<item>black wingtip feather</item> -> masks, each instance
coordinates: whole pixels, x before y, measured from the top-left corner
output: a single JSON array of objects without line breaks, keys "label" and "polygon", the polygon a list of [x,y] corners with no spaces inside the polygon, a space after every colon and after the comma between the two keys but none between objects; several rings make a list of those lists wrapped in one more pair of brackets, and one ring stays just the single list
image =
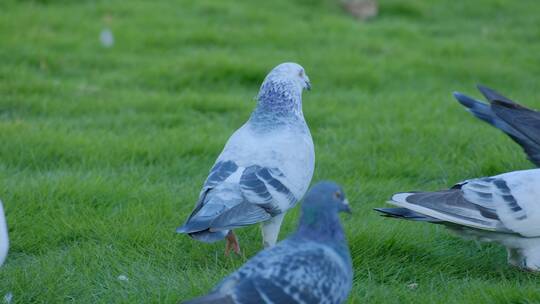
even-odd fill
[{"label": "black wingtip feather", "polygon": [[438,222],[442,221],[432,217],[426,216],[408,209],[406,208],[374,208],[374,210],[380,212],[382,216],[416,221]]},{"label": "black wingtip feather", "polygon": [[462,94],[458,92],[454,92],[453,95],[456,99],[460,103],[467,108],[468,111],[478,118],[486,122],[491,124],[495,124],[495,120],[496,118],[489,104],[487,104],[474,99],[466,95]]},{"label": "black wingtip feather", "polygon": [[472,108],[478,103],[480,103],[478,101],[470,97],[459,92],[453,92],[453,94],[454,98],[464,106],[468,108]]},{"label": "black wingtip feather", "polygon": [[497,102],[509,105],[515,105],[517,104],[513,101],[494,90],[490,88],[480,84],[477,84],[477,88],[484,96],[487,100],[491,103]]},{"label": "black wingtip feather", "polygon": [[489,102],[490,100],[490,102],[496,99],[501,94],[499,94],[494,90],[486,86],[479,84],[477,84],[476,87]]}]

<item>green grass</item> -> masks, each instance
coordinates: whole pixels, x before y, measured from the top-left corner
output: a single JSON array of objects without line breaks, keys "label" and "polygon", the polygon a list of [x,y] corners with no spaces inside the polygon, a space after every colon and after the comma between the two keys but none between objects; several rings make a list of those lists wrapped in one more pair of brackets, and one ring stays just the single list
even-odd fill
[{"label": "green grass", "polygon": [[[507,267],[504,248],[460,240],[439,226],[382,219],[370,209],[383,204],[394,191],[418,189],[434,190],[464,179],[531,167],[518,146],[499,132],[469,116],[450,96],[455,89],[477,96],[474,84],[484,83],[527,105],[539,108],[540,40],[539,5],[536,0],[426,1],[380,0],[380,17],[363,24],[346,15],[334,0],[216,1],[6,1],[0,1],[0,196],[4,200],[11,236],[11,252],[0,274],[0,297],[12,291],[14,303],[169,303],[202,294],[262,248],[258,227],[238,230],[245,257],[223,258],[223,243],[207,245],[173,233],[191,211],[207,173],[229,135],[248,118],[261,80],[272,67],[283,61],[297,61],[305,67],[315,89],[304,95],[304,112],[314,137],[317,159],[314,181],[328,178],[343,184],[355,211],[354,215],[343,217],[354,261],[355,277],[350,303],[540,303],[539,276]],[[98,36],[104,26],[111,26],[117,43],[110,50],[100,46]],[[299,210],[293,210],[287,217],[281,233],[282,239],[294,229]],[[126,275],[130,281],[118,281],[118,275]],[[419,287],[413,290],[406,286],[414,281]]]}]

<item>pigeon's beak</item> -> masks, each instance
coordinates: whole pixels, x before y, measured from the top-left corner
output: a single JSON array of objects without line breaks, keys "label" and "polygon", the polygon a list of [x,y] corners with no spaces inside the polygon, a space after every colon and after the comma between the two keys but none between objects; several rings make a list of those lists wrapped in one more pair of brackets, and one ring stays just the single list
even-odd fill
[{"label": "pigeon's beak", "polygon": [[306,88],[309,92],[310,91],[312,87],[311,88],[311,84],[309,80],[306,80],[306,82],[305,80]]},{"label": "pigeon's beak", "polygon": [[345,199],[342,203],[340,210],[341,211],[345,212],[349,214],[352,214],[352,209],[351,211],[350,205],[348,199]]}]

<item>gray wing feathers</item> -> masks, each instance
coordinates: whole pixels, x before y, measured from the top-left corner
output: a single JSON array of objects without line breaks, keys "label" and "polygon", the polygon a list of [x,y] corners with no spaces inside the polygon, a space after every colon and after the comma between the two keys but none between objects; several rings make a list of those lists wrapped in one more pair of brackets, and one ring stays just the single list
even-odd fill
[{"label": "gray wing feathers", "polygon": [[468,183],[462,187],[465,199],[483,207],[495,213],[497,209],[500,209],[501,205],[505,204],[510,213],[517,219],[522,219],[526,217],[525,212],[521,207],[515,197],[512,195],[511,190],[508,186],[505,180],[501,178],[486,177],[468,181]]},{"label": "gray wing feathers", "polygon": [[511,190],[504,179],[493,179],[493,184],[496,188],[495,195],[497,195],[496,199],[506,205],[506,206],[510,211],[514,218],[519,221],[528,218],[526,213],[519,204],[515,197],[512,195]]},{"label": "gray wing feathers", "polygon": [[219,162],[215,164],[205,182],[204,187],[212,187],[225,180],[239,168],[233,161],[222,161],[224,162]]},{"label": "gray wing feathers", "polygon": [[496,228],[500,223],[494,210],[468,201],[463,196],[461,189],[451,189],[435,192],[415,193],[406,198],[407,202],[428,209],[433,210],[451,217],[478,224],[478,225]]},{"label": "gray wing feathers", "polygon": [[276,215],[282,212],[276,202],[276,195],[283,195],[288,201],[290,205],[295,204],[297,200],[289,189],[279,180],[284,178],[284,176],[279,169],[262,167],[255,165],[246,168],[240,179],[240,186],[244,195],[249,201],[259,205],[272,215]]},{"label": "gray wing feathers", "polygon": [[[210,232],[208,229],[213,219],[212,214],[217,215],[225,208],[221,203],[215,204],[207,204],[211,197],[217,198],[216,197],[212,190],[238,170],[238,166],[233,161],[227,161],[223,162],[217,162],[211,170],[200,193],[199,198],[193,210],[184,225],[176,229],[176,233],[189,233],[191,237],[204,242],[214,242],[223,239],[226,235],[223,231],[217,232]],[[202,216],[196,216],[201,212],[205,214]],[[202,210],[204,206],[205,210]]]},{"label": "gray wing feathers", "polygon": [[[224,237],[223,233],[207,234],[249,225],[268,220],[272,217],[283,212],[283,208],[278,203],[279,199],[285,198],[289,205],[296,203],[296,198],[284,183],[285,178],[281,171],[275,168],[267,168],[254,165],[246,168],[242,168],[232,161],[217,162],[212,169],[205,183],[197,204],[187,222],[176,231],[180,233],[189,233],[194,237],[202,241],[209,240],[214,241]],[[230,183],[227,179],[234,174],[241,174],[239,181]],[[242,171],[237,173],[238,169]]]},{"label": "gray wing feathers", "polygon": [[[492,185],[493,178],[481,178],[479,179],[470,180],[463,184],[459,187],[464,193],[465,199],[494,213],[496,212],[493,200]],[[491,217],[496,219],[496,215]]]},{"label": "gray wing feathers", "polygon": [[199,199],[194,209],[190,215],[188,221],[201,209],[205,202],[206,197],[209,191],[220,183],[224,181],[238,169],[238,166],[234,162],[230,161],[225,161],[223,162],[217,162],[212,168],[204,184],[200,194]]},{"label": "gray wing feathers", "polygon": [[[433,192],[401,193],[395,194],[392,198],[392,203],[404,208],[383,208],[375,210],[383,213],[387,216],[415,220],[434,222],[432,219],[455,224],[486,230],[510,233],[515,232],[506,224],[509,216],[518,221],[526,219],[527,215],[520,205],[517,199],[512,195],[511,190],[503,178],[491,177],[486,177],[466,181],[456,185],[452,189]],[[500,218],[504,213],[504,219]]]}]

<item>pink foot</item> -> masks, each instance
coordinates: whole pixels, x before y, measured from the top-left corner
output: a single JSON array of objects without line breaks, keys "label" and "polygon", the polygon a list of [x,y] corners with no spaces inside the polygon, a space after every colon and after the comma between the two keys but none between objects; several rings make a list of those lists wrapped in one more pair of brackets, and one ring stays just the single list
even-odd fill
[{"label": "pink foot", "polygon": [[238,255],[240,255],[240,247],[236,236],[232,230],[230,230],[226,237],[226,243],[225,252],[225,256],[229,256],[230,249],[232,248],[233,251]]}]

